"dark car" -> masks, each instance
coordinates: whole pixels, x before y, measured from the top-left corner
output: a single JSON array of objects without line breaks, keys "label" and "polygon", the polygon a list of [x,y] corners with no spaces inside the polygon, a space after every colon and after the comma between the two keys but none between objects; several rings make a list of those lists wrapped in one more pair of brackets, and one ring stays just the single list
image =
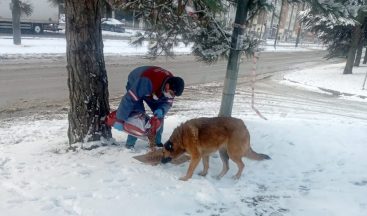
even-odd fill
[{"label": "dark car", "polygon": [[124,23],[123,23],[116,19],[112,18],[104,18],[101,20],[102,24],[101,23],[102,30],[103,30],[115,32],[119,32],[121,33],[125,32]]}]

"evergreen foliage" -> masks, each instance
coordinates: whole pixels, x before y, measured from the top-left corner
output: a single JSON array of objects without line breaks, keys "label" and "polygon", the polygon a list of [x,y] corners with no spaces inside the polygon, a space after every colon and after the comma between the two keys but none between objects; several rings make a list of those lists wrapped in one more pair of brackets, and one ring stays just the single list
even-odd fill
[{"label": "evergreen foliage", "polygon": [[12,1],[11,7],[11,11],[14,6],[13,4],[18,4],[18,6],[20,9],[21,14],[23,14],[27,16],[30,16],[33,12],[33,6],[26,1],[22,1],[18,0],[19,1]]},{"label": "evergreen foliage", "polygon": [[[137,0],[133,1],[115,1],[116,4],[125,9],[134,10],[138,12],[146,22],[148,29],[145,34],[138,33],[132,40],[132,44],[140,44],[146,40],[150,43],[148,55],[153,59],[160,55],[164,55],[173,56],[172,48],[180,42],[182,42],[187,45],[191,43],[193,54],[200,60],[209,63],[213,63],[222,58],[227,58],[230,50],[231,34],[226,28],[219,15],[227,10],[229,4],[233,4],[233,1],[201,0]],[[252,55],[259,44],[260,40],[251,36],[246,34],[243,38],[244,42],[241,50],[247,55]],[[264,0],[251,0],[250,6],[249,17],[257,13],[261,10],[265,10],[272,7]]]},{"label": "evergreen foliage", "polygon": [[351,46],[352,42],[352,34],[353,30],[356,26],[360,26],[364,23],[364,19],[366,12],[365,0],[331,0],[327,1],[317,0],[307,0],[310,7],[301,13],[300,19],[305,24],[305,28],[317,34],[318,38],[327,46],[328,53],[327,58],[340,57],[346,57]]}]

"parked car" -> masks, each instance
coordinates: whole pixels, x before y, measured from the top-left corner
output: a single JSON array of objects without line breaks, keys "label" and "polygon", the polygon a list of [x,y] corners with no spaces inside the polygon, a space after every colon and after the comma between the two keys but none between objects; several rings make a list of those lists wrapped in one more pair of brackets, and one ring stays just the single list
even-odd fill
[{"label": "parked car", "polygon": [[123,33],[124,31],[125,33],[124,23],[123,23],[116,19],[112,18],[104,18],[101,20],[102,24],[101,23],[102,30],[110,31]]}]

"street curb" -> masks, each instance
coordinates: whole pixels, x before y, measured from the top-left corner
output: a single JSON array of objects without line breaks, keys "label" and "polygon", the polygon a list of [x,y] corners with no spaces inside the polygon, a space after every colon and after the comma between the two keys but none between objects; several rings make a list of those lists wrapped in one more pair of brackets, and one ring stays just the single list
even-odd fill
[{"label": "street curb", "polygon": [[284,78],[282,79],[293,83],[295,83],[304,86],[313,87],[325,92],[332,94],[334,96],[340,97],[341,96],[345,96],[352,97],[350,96],[358,97],[362,99],[367,99],[367,96],[355,94],[344,92],[339,91],[331,89],[316,86],[308,85],[307,85],[303,83],[289,79]]}]

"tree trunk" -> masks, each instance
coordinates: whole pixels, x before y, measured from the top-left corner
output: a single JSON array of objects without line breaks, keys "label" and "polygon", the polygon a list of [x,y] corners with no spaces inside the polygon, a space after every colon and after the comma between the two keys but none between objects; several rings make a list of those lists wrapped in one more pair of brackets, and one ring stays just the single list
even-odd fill
[{"label": "tree trunk", "polygon": [[288,39],[291,35],[292,36],[290,32],[290,28],[292,20],[294,9],[294,4],[292,4],[291,13],[289,21],[287,30],[286,35],[285,41],[288,41]]},{"label": "tree trunk", "polygon": [[182,0],[178,0],[178,7],[177,12],[180,17],[183,13],[185,9],[185,5],[184,5]]},{"label": "tree trunk", "polygon": [[367,48],[366,48],[364,57],[363,64],[366,64],[367,62]]},{"label": "tree trunk", "polygon": [[113,11],[113,10],[111,6],[108,2],[109,1],[105,1],[106,14],[106,18],[114,18],[112,17]]},{"label": "tree trunk", "polygon": [[12,21],[13,39],[13,43],[16,45],[20,45],[21,43],[21,34],[20,21],[21,11],[20,4],[19,0],[12,0]]},{"label": "tree trunk", "polygon": [[362,27],[361,32],[361,37],[359,39],[357,54],[356,59],[354,62],[354,66],[360,67],[359,66],[361,62],[362,55],[364,44],[366,41],[365,33],[367,29],[367,21],[365,17]]},{"label": "tree trunk", "polygon": [[360,67],[358,66],[360,66],[361,56],[362,58],[363,44],[363,40],[359,40],[361,41],[358,46],[356,53],[356,57],[355,59],[354,66]]},{"label": "tree trunk", "polygon": [[356,60],[355,58],[354,66],[360,67],[360,63],[362,55],[364,45],[365,41],[364,31],[365,33],[366,31],[367,24],[366,20],[365,20],[361,27],[361,31],[357,47]]},{"label": "tree trunk", "polygon": [[231,47],[228,60],[223,92],[219,116],[231,116],[234,98],[237,81],[240,59],[242,53],[243,37],[245,30],[245,24],[248,10],[249,0],[237,0],[237,7],[235,19],[234,27],[231,40]]},{"label": "tree trunk", "polygon": [[278,40],[279,30],[282,18],[283,18],[283,9],[285,5],[285,0],[282,0],[280,13],[278,22],[277,27],[275,38],[274,44],[274,48],[276,48],[277,40]]},{"label": "tree trunk", "polygon": [[107,75],[105,67],[101,29],[101,18],[102,0],[65,0],[66,22],[67,58],[68,86],[69,90],[70,109],[68,114],[69,126],[68,130],[69,144],[71,145],[78,142],[84,142],[100,140],[101,137],[111,138],[111,130],[101,123],[101,119],[107,115],[109,111],[108,90],[108,84]]},{"label": "tree trunk", "polygon": [[353,30],[352,34],[352,38],[351,45],[348,52],[346,65],[344,69],[343,74],[352,74],[353,66],[355,58],[356,52],[361,36],[362,30],[360,25],[356,25]]},{"label": "tree trunk", "polygon": [[[298,45],[300,42],[300,37],[302,28],[302,24],[300,21],[299,24],[297,32],[297,37],[295,45],[295,47],[298,47]],[[302,6],[302,11],[304,11],[305,7],[305,1]]]},{"label": "tree trunk", "polygon": [[271,38],[273,34],[273,25],[275,14],[277,2],[277,0],[275,0],[274,7],[272,12],[272,16],[270,24],[270,32],[269,36],[266,37],[268,38],[270,37]]}]

